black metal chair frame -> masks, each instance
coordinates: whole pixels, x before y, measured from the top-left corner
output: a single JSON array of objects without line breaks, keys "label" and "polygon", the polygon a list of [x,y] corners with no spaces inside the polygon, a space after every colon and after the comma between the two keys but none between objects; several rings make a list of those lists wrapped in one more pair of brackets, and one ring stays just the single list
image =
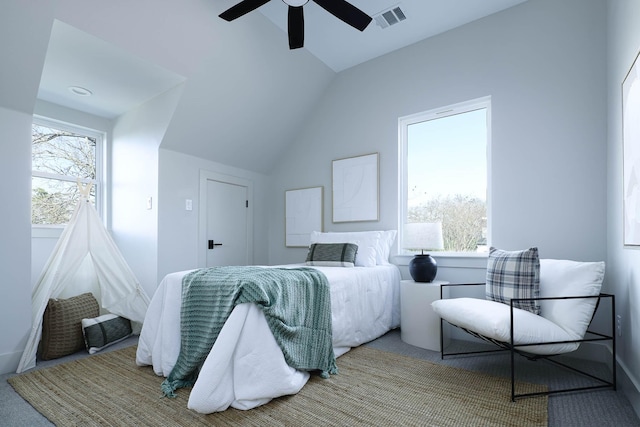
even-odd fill
[{"label": "black metal chair frame", "polygon": [[[591,296],[547,297],[512,299],[510,306],[510,342],[497,341],[451,323],[447,322],[453,326],[463,330],[473,336],[500,347],[497,349],[493,349],[462,352],[445,353],[444,342],[444,318],[440,322],[440,339],[441,356],[442,360],[447,356],[457,356],[510,351],[511,399],[514,402],[519,398],[556,394],[561,393],[603,389],[611,389],[616,390],[617,385],[616,378],[616,349],[615,326],[615,296],[611,294],[601,293],[599,295]],[[609,333],[598,333],[588,328],[583,338],[579,340],[563,341],[553,341],[514,345],[513,305],[515,301],[521,301],[571,299],[593,299],[598,299],[591,320],[592,321],[600,305],[600,301],[609,300],[611,307],[611,329]],[[542,359],[597,381],[598,385],[550,390],[543,392],[517,394],[515,388],[516,379],[515,368],[515,357],[516,353],[530,360]],[[550,344],[581,343],[597,341],[610,341],[612,345],[612,355],[611,360],[612,374],[611,379],[602,378],[585,371],[568,365],[552,358],[559,355],[541,355],[529,353],[522,349],[523,347]],[[441,300],[446,287],[486,285],[484,283],[470,283],[466,284],[441,284]]]}]

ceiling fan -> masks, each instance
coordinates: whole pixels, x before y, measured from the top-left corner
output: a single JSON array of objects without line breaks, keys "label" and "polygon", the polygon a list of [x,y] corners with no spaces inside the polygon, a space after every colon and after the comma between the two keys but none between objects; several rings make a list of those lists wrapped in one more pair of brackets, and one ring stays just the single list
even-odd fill
[{"label": "ceiling fan", "polygon": [[[342,21],[361,31],[365,29],[373,18],[351,4],[344,0],[312,0],[321,7]],[[295,49],[303,47],[304,43],[304,25],[303,6],[310,0],[282,0],[288,7],[288,31],[289,45],[290,49]],[[220,18],[230,22],[256,9],[270,1],[271,0],[243,0],[230,8],[219,15]]]}]

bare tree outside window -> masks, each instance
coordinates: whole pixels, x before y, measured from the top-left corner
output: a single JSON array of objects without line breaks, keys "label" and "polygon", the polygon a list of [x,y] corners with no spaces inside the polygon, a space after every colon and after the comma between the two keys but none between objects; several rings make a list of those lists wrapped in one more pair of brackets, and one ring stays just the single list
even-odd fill
[{"label": "bare tree outside window", "polygon": [[[96,171],[97,139],[94,137],[34,123],[32,127],[32,225],[57,225],[66,224],[70,219],[79,198],[77,182],[96,182]],[[91,200],[95,205],[96,192],[92,187]]]},{"label": "bare tree outside window", "polygon": [[456,195],[441,196],[431,199],[420,205],[409,208],[407,219],[407,223],[422,222],[438,222],[442,223],[444,251],[451,252],[479,252],[487,245],[486,233],[487,229],[486,218],[486,201],[469,195],[456,194]]}]

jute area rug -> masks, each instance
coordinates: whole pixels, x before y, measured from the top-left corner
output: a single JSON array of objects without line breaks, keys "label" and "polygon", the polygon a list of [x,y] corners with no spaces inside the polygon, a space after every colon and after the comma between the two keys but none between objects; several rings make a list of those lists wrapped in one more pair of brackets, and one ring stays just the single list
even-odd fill
[{"label": "jute area rug", "polygon": [[[324,380],[314,375],[298,394],[275,399],[263,406],[247,411],[229,409],[223,412],[205,415],[187,409],[189,389],[180,389],[175,399],[161,397],[160,386],[162,378],[155,375],[151,367],[138,367],[135,363],[135,346],[108,353],[97,355],[13,377],[8,380],[17,392],[49,420],[59,426],[352,426],[356,425],[377,426],[547,426],[547,397],[528,398],[510,402],[510,380],[436,364],[363,346],[354,349],[338,359],[339,374]],[[543,386],[519,383],[518,391],[541,391]]]}]

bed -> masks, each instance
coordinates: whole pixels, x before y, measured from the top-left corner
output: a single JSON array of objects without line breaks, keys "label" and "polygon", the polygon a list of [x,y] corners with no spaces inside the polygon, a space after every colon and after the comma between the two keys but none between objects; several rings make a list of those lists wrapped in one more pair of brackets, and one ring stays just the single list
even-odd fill
[{"label": "bed", "polygon": [[[309,379],[309,373],[291,368],[285,361],[283,354],[268,326],[265,316],[259,307],[251,302],[236,306],[222,328],[202,367],[190,394],[188,408],[201,413],[210,413],[225,410],[229,407],[245,410],[262,405],[277,397],[297,393]],[[311,267],[322,272],[328,280],[330,287],[334,353],[337,358],[354,347],[372,340],[399,326],[400,315],[399,304],[400,273],[397,266],[386,263],[381,265],[359,266],[351,268],[315,265]],[[180,352],[180,315],[182,279],[189,271],[168,274],[161,282],[150,304],[139,339],[136,360],[137,365],[151,365],[157,375],[166,377],[171,373]],[[278,267],[290,268],[308,267],[308,263]]]}]

